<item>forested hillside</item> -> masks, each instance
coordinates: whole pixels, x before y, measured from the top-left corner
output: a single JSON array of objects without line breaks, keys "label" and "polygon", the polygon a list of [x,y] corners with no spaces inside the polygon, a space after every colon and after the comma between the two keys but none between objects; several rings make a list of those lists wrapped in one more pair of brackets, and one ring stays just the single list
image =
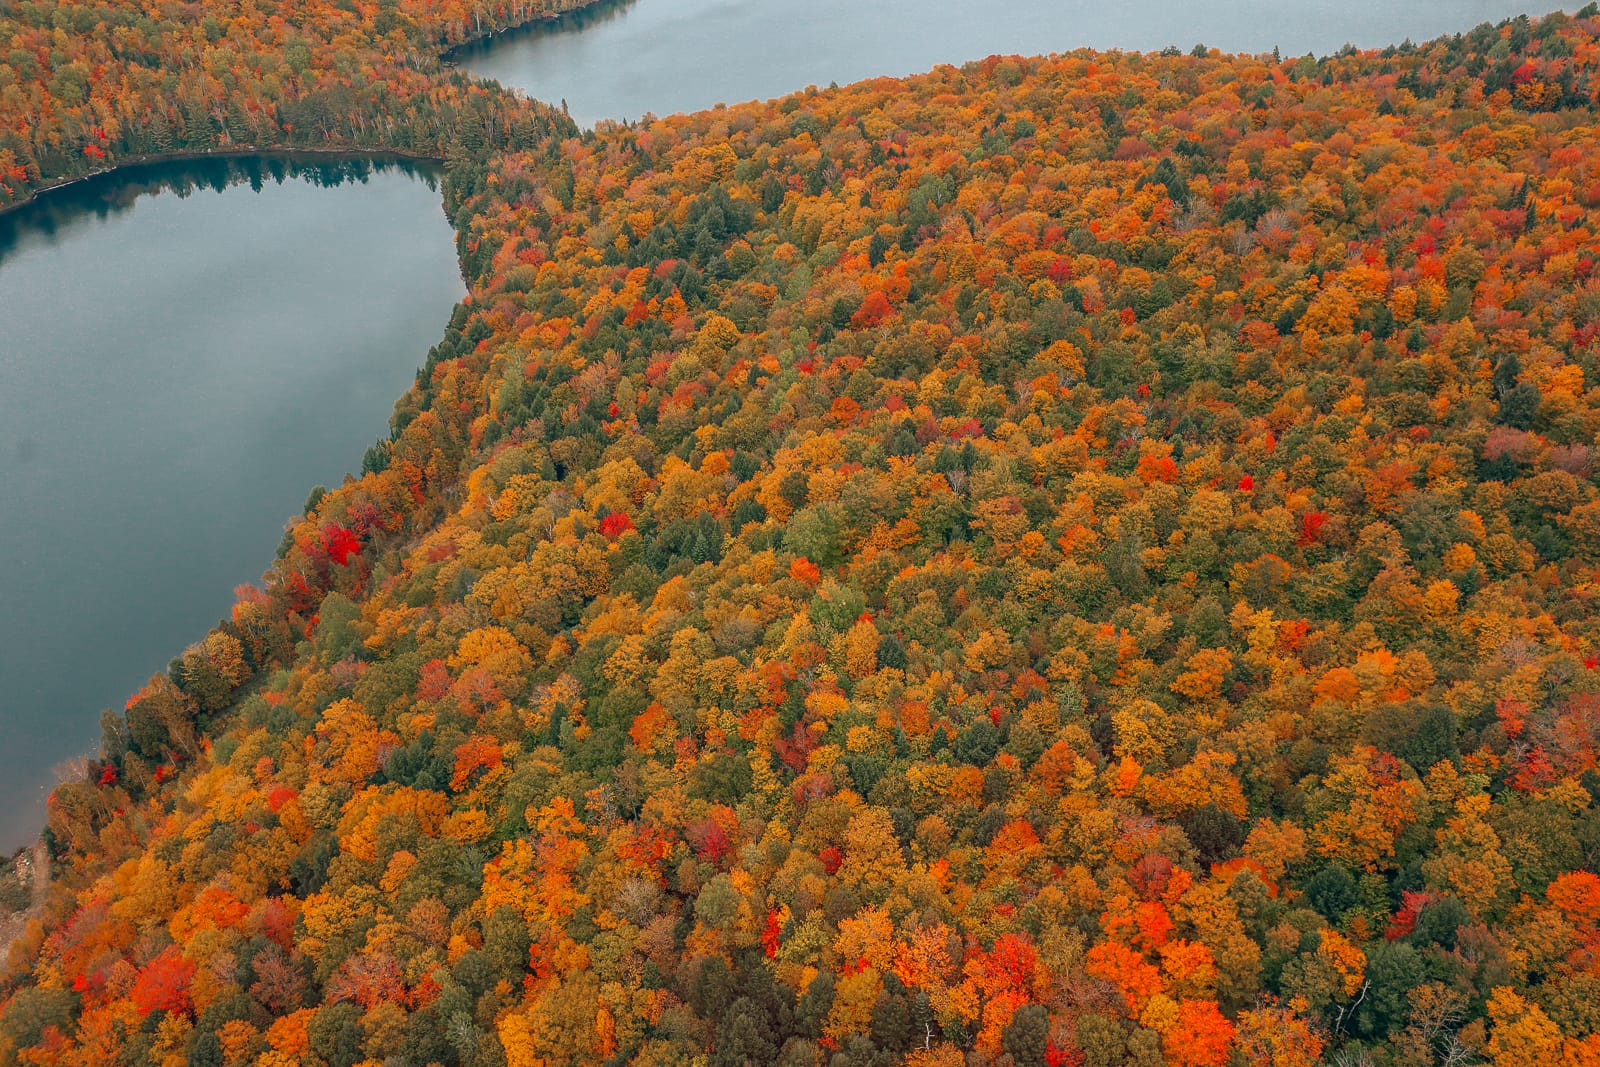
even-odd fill
[{"label": "forested hillside", "polygon": [[580,7],[593,0],[275,0],[152,0],[138,5],[107,0],[23,0],[0,5],[0,209],[48,186],[141,158],[257,148],[388,150],[416,156],[451,158],[533,146],[552,133],[574,131],[565,117],[440,66],[439,50],[498,30]]},{"label": "forested hillside", "polygon": [[458,154],[448,184],[471,290],[359,478],[329,492],[290,531],[265,585],[107,722],[104,758],[51,799],[57,878],[45,913],[13,947],[0,1020],[0,1062],[39,1064],[893,1065],[1580,1065],[1600,1063],[1600,490],[1600,279],[1595,279],[1600,25],[1593,8],[1402,49],[1304,60],[1179,54],[1009,58],[541,142],[529,152]]}]

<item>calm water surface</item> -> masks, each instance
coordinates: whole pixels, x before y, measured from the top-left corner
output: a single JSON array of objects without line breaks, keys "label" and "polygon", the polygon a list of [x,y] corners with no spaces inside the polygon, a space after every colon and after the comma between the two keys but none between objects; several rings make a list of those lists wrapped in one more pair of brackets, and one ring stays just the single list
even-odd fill
[{"label": "calm water surface", "polygon": [[96,747],[100,709],[116,705],[229,610],[235,586],[259,577],[314,483],[334,484],[359,463],[464,292],[449,225],[430,175],[402,165],[218,163],[144,169],[59,191],[25,211],[0,218],[0,616],[0,850],[14,848],[38,832],[53,766]]},{"label": "calm water surface", "polygon": [[471,71],[551,102],[566,100],[573,118],[585,126],[603,118],[630,119],[779,96],[808,86],[924,71],[940,63],[959,63],[993,54],[1039,54],[1085,47],[1149,50],[1202,43],[1234,52],[1331,53],[1349,42],[1363,47],[1422,40],[1522,13],[1543,13],[1556,5],[1508,0],[1413,0],[1407,4],[1366,0],[793,0],[612,0],[603,7],[509,34],[457,53],[456,60]]}]

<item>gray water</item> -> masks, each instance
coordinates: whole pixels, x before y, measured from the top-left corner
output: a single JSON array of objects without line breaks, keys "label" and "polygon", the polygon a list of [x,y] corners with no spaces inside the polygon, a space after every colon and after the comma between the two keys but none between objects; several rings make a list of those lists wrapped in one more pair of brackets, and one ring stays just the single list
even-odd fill
[{"label": "gray water", "polygon": [[294,166],[259,162],[146,168],[60,191],[0,221],[0,721],[0,849],[10,850],[38,833],[54,766],[97,747],[100,709],[115,706],[225,614],[237,585],[258,579],[314,483],[334,485],[363,458],[463,293],[452,235],[431,176],[410,167],[353,162]]},{"label": "gray water", "polygon": [[603,118],[634,119],[782,95],[812,85],[909,74],[998,54],[1042,54],[1079,48],[1157,50],[1173,44],[1187,51],[1198,42],[1232,52],[1330,55],[1348,42],[1365,48],[1465,31],[1480,23],[1555,8],[1506,0],[1413,0],[1407,4],[1355,0],[877,0],[609,0],[601,6],[498,37],[455,54],[462,67],[548,102],[566,101],[573,118],[586,127]]}]

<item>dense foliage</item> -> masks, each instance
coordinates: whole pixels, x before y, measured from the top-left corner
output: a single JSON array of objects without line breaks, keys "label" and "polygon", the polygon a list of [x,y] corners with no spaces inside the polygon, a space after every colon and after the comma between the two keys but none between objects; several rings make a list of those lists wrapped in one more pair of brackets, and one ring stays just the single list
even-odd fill
[{"label": "dense foliage", "polygon": [[1167,54],[1005,59],[598,132],[452,166],[450,189],[472,291],[358,478],[314,499],[261,590],[107,720],[104,759],[52,798],[50,839],[60,877],[45,914],[13,948],[0,1056],[25,1063],[1018,1065],[1589,1064],[1600,1062],[1600,620],[1600,379],[1595,82],[1600,22],[1589,9],[1402,49],[1305,60]]},{"label": "dense foliage", "polygon": [[438,50],[500,29],[575,8],[588,0],[250,0],[198,3],[187,0],[159,0],[138,4],[96,0],[24,0],[0,5],[0,208],[29,197],[36,190],[136,159],[177,154],[273,148],[382,150],[438,158],[533,146],[555,130],[573,130],[564,117],[440,66]]}]

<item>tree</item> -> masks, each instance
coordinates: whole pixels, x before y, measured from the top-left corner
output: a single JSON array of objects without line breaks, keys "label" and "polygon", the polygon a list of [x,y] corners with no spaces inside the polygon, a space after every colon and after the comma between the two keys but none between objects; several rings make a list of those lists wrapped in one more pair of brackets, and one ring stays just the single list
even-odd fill
[{"label": "tree", "polygon": [[147,759],[158,761],[168,758],[171,754],[192,752],[197,744],[194,725],[195,705],[167,676],[156,675],[130,701],[127,708],[128,730],[134,748]]},{"label": "tree", "polygon": [[747,998],[740,998],[731,1005],[718,1026],[711,1061],[712,1067],[759,1067],[774,1062],[778,1049],[768,1016]]},{"label": "tree", "polygon": [[1240,1013],[1237,1050],[1251,1067],[1312,1067],[1319,1062],[1326,1042],[1305,1020],[1282,1008],[1265,1008]]},{"label": "tree", "polygon": [[1049,1012],[1042,1004],[1028,1004],[1020,1007],[1002,1032],[1002,1048],[1018,1067],[1046,1067],[1049,1050]]},{"label": "tree", "polygon": [[725,930],[738,918],[743,899],[727,876],[719,873],[706,883],[697,897],[694,910],[697,918],[706,925]]},{"label": "tree", "polygon": [[1222,1016],[1214,1002],[1184,1000],[1178,1004],[1176,1024],[1164,1033],[1162,1043],[1170,1062],[1188,1067],[1219,1067],[1227,1062],[1234,1035],[1234,1026]]},{"label": "tree", "polygon": [[190,997],[190,984],[196,969],[193,963],[184,958],[175,947],[169,947],[140,969],[135,979],[130,995],[134,1008],[143,1016],[153,1012],[180,1013],[191,1010],[193,1003]]},{"label": "tree", "polygon": [[845,831],[843,842],[843,862],[838,873],[840,883],[873,899],[880,899],[906,868],[900,844],[888,814],[879,808],[869,808],[852,817]]}]

